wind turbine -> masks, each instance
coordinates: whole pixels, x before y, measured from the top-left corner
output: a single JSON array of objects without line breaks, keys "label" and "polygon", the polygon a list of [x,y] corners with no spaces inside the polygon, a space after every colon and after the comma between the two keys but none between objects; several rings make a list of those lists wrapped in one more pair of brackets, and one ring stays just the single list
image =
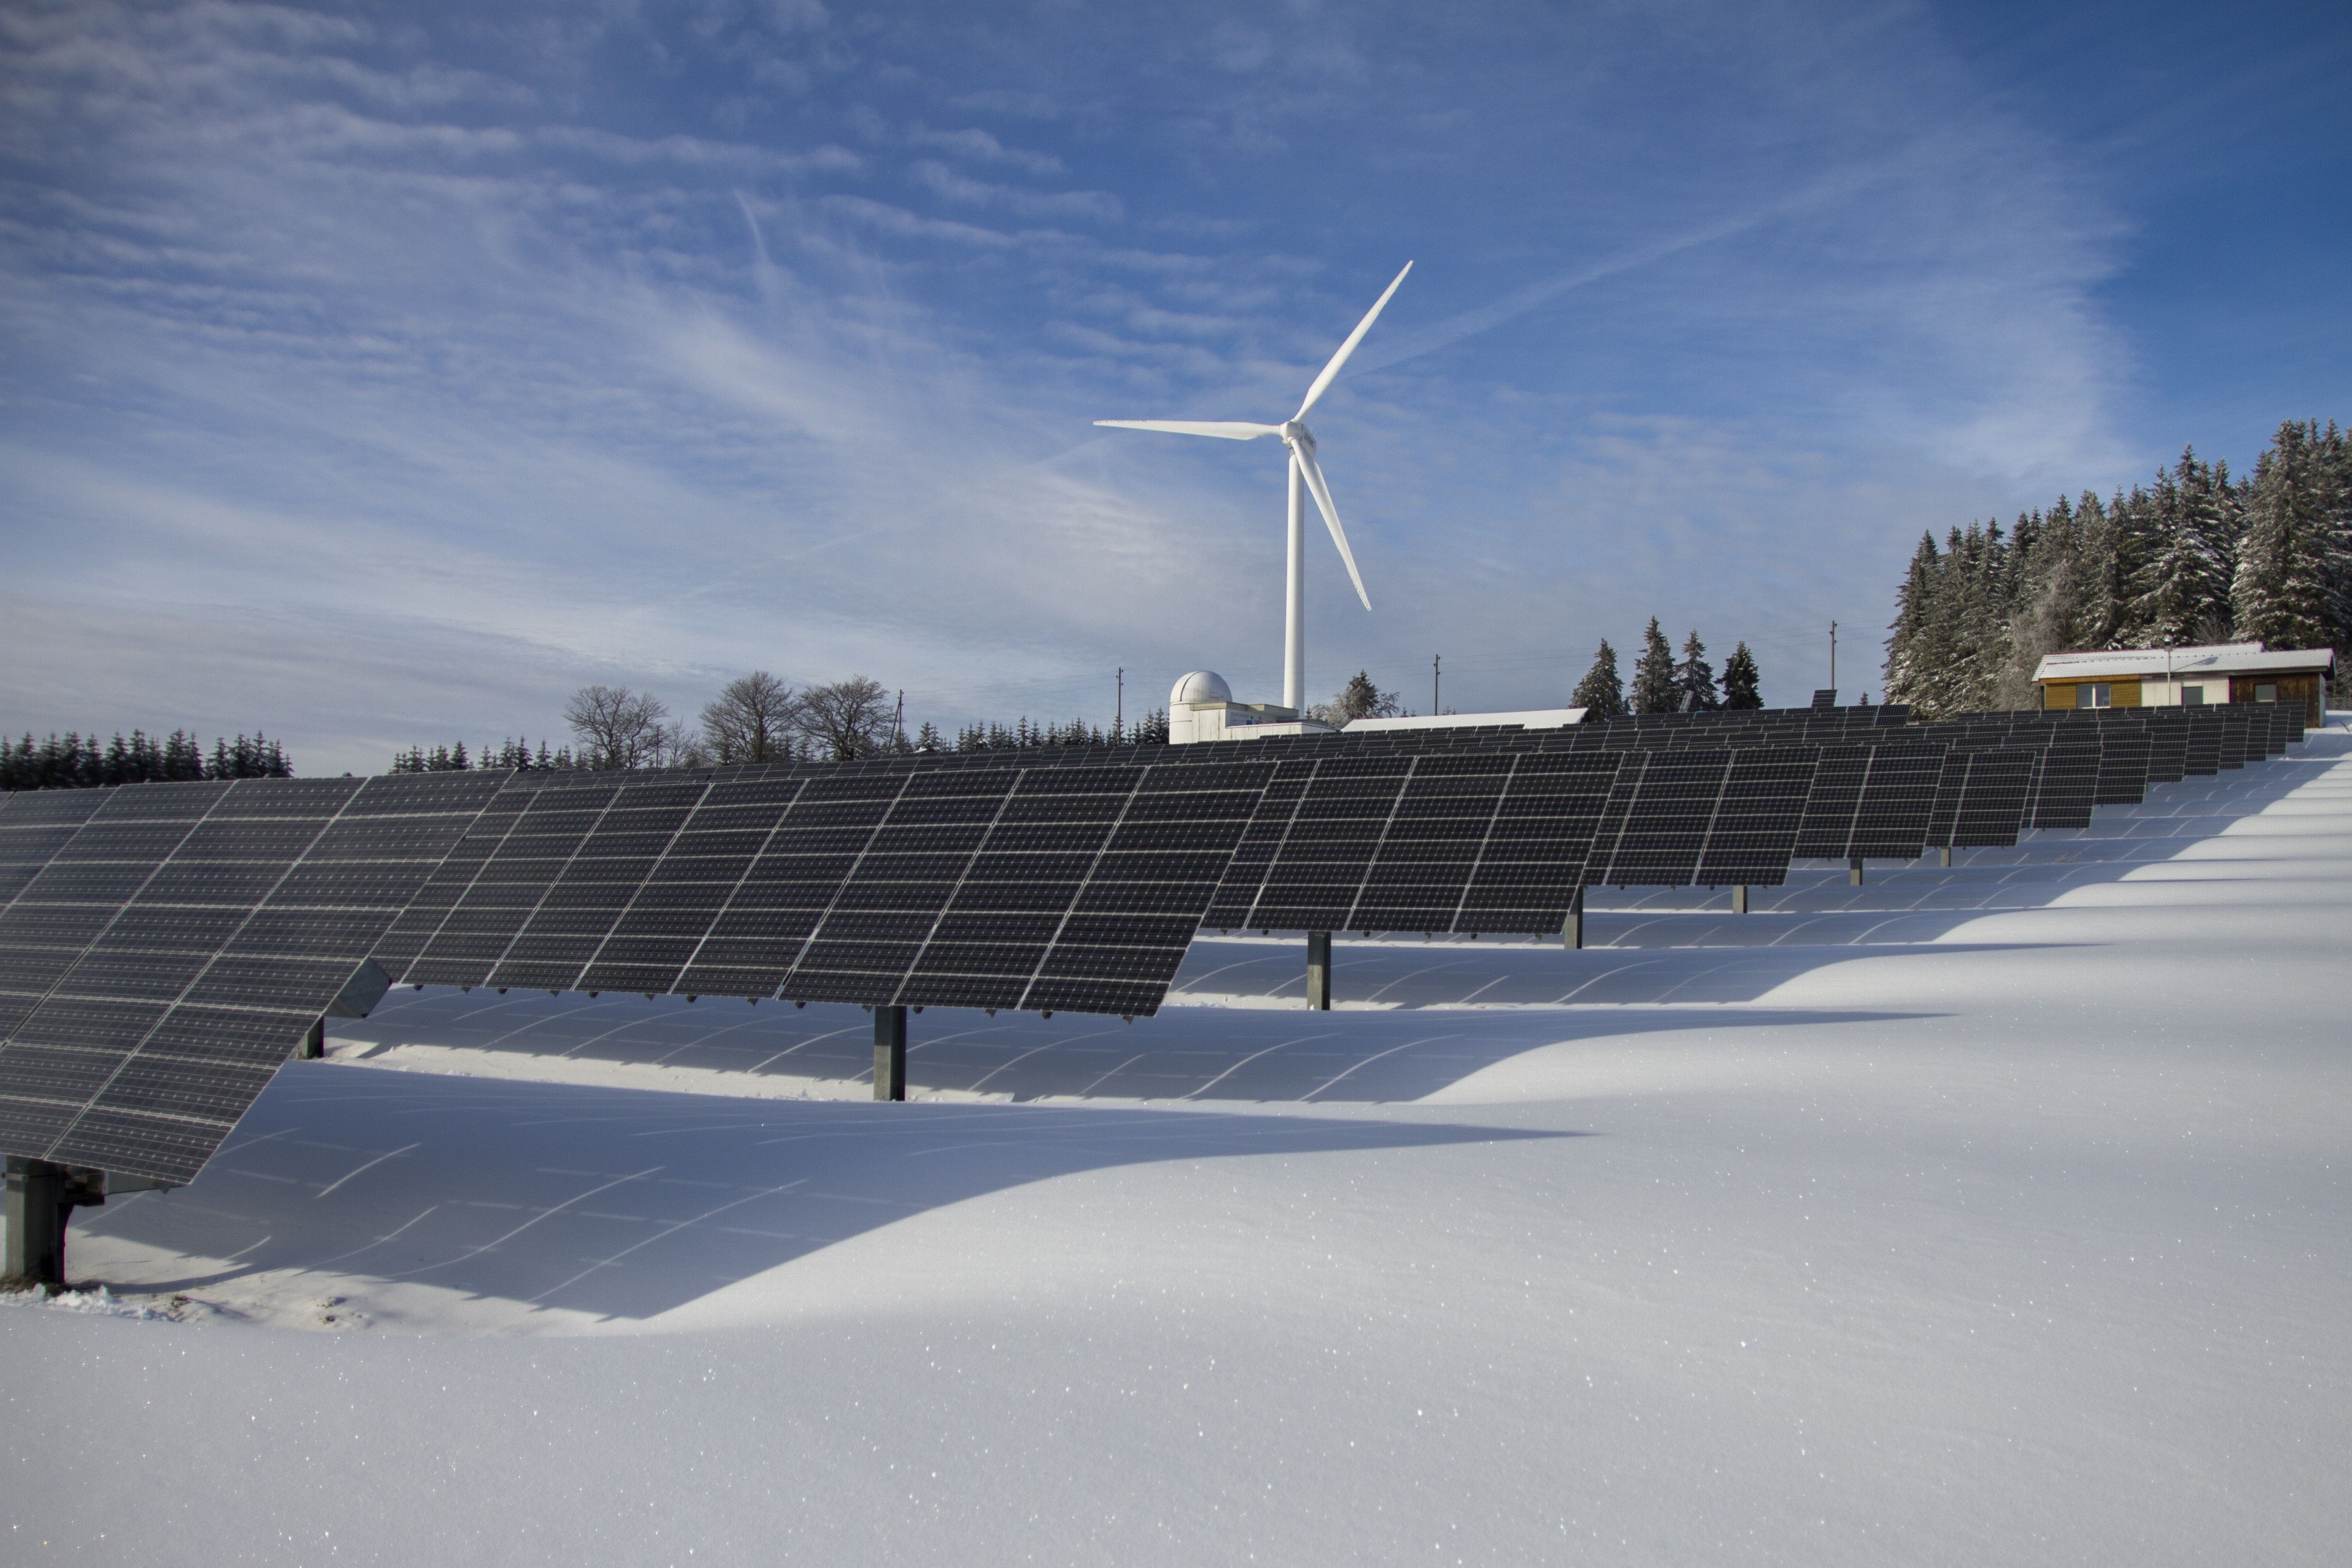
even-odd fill
[{"label": "wind turbine", "polygon": [[1371,607],[1322,472],[1316,460],[1316,442],[1303,422],[1337,377],[1413,265],[1409,260],[1309,386],[1298,411],[1283,424],[1150,420],[1097,420],[1098,425],[1247,441],[1268,435],[1279,436],[1288,450],[1287,506],[1288,546],[1284,706],[1297,713],[1304,708],[1305,534],[1303,490],[1310,490],[1366,611]]}]

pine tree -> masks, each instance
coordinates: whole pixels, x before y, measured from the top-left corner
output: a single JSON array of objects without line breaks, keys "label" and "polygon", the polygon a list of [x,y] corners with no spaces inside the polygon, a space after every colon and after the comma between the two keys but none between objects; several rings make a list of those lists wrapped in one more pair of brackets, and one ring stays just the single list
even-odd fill
[{"label": "pine tree", "polygon": [[1762,708],[1759,686],[1760,678],[1753,657],[1745,642],[1740,641],[1726,663],[1722,681],[1725,708],[1736,710],[1753,710]]},{"label": "pine tree", "polygon": [[1598,646],[1594,661],[1571,695],[1571,705],[1585,708],[1588,722],[1623,716],[1627,711],[1623,688],[1618,668],[1617,653],[1604,638]]},{"label": "pine tree", "polygon": [[1680,705],[1681,694],[1675,683],[1675,664],[1669,643],[1664,636],[1658,620],[1653,616],[1644,633],[1643,650],[1635,665],[1630,695],[1633,711],[1639,716],[1675,712]]},{"label": "pine tree", "polygon": [[931,721],[926,720],[919,726],[915,741],[915,749],[924,752],[934,752],[945,749],[940,733]]},{"label": "pine tree", "polygon": [[2342,682],[2352,674],[2345,665],[2345,655],[2352,653],[2352,434],[2340,430],[2332,419],[2321,439],[2318,467],[2327,562],[2324,574],[2327,590],[2329,643],[2339,654],[2337,681]]},{"label": "pine tree", "polygon": [[1705,658],[1706,649],[1695,629],[1688,635],[1684,645],[1682,661],[1675,668],[1675,683],[1681,696],[1677,706],[1683,711],[1696,712],[1716,710],[1723,706],[1711,664]]},{"label": "pine tree", "polygon": [[2159,472],[2146,502],[2150,534],[2149,548],[2137,584],[2133,611],[2149,642],[2155,646],[2179,646],[2197,643],[2211,597],[2210,562],[2189,525],[2186,500],[2179,472]]},{"label": "pine tree", "polygon": [[[1907,703],[1925,710],[1928,672],[1925,657],[1943,559],[1931,531],[1923,530],[1904,582],[1897,591],[1896,614],[1891,624],[1883,677],[1889,702]],[[1730,679],[1730,666],[1727,664],[1727,688]]]},{"label": "pine tree", "polygon": [[2340,566],[2344,544],[2331,525],[2330,475],[2326,472],[2325,451],[2315,422],[2301,425],[2285,422],[2256,465],[2248,507],[2247,525],[2232,591],[2238,637],[2261,640],[2272,649],[2318,647],[2331,643],[2330,585]]}]

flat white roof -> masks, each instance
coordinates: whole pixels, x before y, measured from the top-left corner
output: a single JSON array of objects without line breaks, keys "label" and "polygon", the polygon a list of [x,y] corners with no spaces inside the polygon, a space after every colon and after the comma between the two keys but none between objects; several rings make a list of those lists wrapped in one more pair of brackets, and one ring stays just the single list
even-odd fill
[{"label": "flat white roof", "polygon": [[2266,651],[2259,642],[2159,649],[2116,649],[2046,655],[2037,667],[2035,680],[2088,680],[2163,674],[2168,669],[2177,678],[2332,669],[2335,656],[2332,648]]},{"label": "flat white roof", "polygon": [[1587,710],[1581,707],[1476,714],[1453,714],[1439,716],[1353,719],[1345,727],[1346,733],[1356,733],[1495,726],[1515,726],[1528,729],[1557,728],[1580,723]]}]

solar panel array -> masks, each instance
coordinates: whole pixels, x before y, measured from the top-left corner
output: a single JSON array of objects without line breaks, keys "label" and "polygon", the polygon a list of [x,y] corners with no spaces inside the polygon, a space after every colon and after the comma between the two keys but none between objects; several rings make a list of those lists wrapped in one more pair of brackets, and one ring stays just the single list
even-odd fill
[{"label": "solar panel array", "polygon": [[901,1005],[1087,1010],[1129,1015],[1155,1011],[1273,770],[1273,765],[1161,751],[1147,765],[779,769],[680,777],[521,775],[510,784],[377,955],[399,981],[598,992],[604,989]]},{"label": "solar panel array", "polygon": [[1255,740],[1197,747],[1067,747],[649,774],[488,773],[152,785],[0,796],[0,1145],[14,1154],[178,1180],[193,1176],[314,1020],[356,986],[422,983],[1134,1014],[1156,1010],[1197,928],[1554,933],[1585,885],[1775,884],[1796,858],[1914,857],[1930,845],[2008,844],[2029,829],[2085,826],[2096,804],[2139,800],[2149,784],[2245,765],[2300,738],[2303,713],[2291,704],[1988,716],[1923,726],[1899,708],[1789,710],[1649,718],[1539,731],[1497,727]]},{"label": "solar panel array", "polygon": [[351,982],[373,945],[500,783],[496,775],[160,784],[13,799],[0,813],[0,841],[53,837],[73,814],[82,815],[37,871],[20,880],[0,919],[0,1147],[36,1157],[184,1181],[194,1174],[308,1030]]},{"label": "solar panel array", "polygon": [[1620,758],[1448,748],[1419,754],[1388,746],[1384,754],[1355,754],[1342,742],[1278,764],[1202,924],[1223,928],[1501,932],[1558,931],[1584,872],[1589,851],[1607,809]]}]

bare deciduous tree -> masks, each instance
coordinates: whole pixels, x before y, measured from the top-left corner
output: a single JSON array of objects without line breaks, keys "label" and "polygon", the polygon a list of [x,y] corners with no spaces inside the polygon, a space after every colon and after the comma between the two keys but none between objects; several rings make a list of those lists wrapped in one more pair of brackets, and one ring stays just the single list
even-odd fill
[{"label": "bare deciduous tree", "polygon": [[700,768],[709,766],[714,760],[699,731],[679,721],[671,723],[658,731],[652,758],[653,765],[663,768]]},{"label": "bare deciduous tree", "polygon": [[710,754],[720,764],[765,762],[788,757],[791,749],[792,727],[798,706],[793,688],[766,672],[759,670],[728,683],[717,699],[704,707],[701,716],[702,734]]},{"label": "bare deciduous tree", "polygon": [[665,734],[666,706],[652,695],[595,684],[580,689],[566,706],[565,720],[579,740],[583,766],[628,768],[657,762]]},{"label": "bare deciduous tree", "polygon": [[888,691],[878,682],[861,674],[855,674],[843,681],[803,688],[799,696],[793,727],[823,754],[837,761],[876,755],[890,750],[895,737],[894,707]]}]

